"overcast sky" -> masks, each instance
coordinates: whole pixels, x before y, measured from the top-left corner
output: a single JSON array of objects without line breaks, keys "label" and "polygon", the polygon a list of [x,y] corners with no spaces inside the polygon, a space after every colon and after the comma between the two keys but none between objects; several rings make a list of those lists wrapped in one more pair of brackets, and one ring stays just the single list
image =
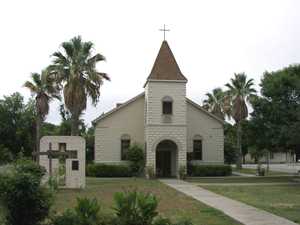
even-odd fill
[{"label": "overcast sky", "polygon": [[[187,91],[187,96],[199,103],[204,99],[205,93],[217,87],[222,87],[232,77],[234,72],[245,72],[258,85],[264,70],[275,70],[300,61],[300,1],[253,0],[187,1],[146,1],[140,0],[110,1],[42,0],[0,1],[0,64],[1,68],[0,99],[4,95],[9,95],[16,91],[21,92],[28,100],[30,92],[21,86],[29,77],[31,72],[39,72],[51,62],[50,54],[58,50],[61,43],[70,39],[74,36],[79,35],[86,41],[92,41],[95,45],[95,51],[104,55],[108,61],[99,64],[98,69],[109,74],[112,80],[103,84],[100,102],[96,108],[90,105],[85,112],[84,119],[88,123],[102,113],[114,107],[117,102],[123,102],[143,91],[143,85],[150,71],[163,39],[163,33],[158,31],[165,23],[171,31],[166,34],[166,38],[175,56],[183,74],[188,78]],[[59,124],[58,102],[53,102],[47,121]]]}]

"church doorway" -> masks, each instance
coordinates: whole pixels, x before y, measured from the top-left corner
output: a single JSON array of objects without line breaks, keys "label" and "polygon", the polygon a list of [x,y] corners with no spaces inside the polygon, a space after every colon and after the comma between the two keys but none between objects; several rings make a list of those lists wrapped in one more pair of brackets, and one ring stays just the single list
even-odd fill
[{"label": "church doorway", "polygon": [[161,177],[176,177],[177,169],[177,151],[178,149],[176,143],[170,140],[163,140],[157,145],[156,150],[156,176]]}]

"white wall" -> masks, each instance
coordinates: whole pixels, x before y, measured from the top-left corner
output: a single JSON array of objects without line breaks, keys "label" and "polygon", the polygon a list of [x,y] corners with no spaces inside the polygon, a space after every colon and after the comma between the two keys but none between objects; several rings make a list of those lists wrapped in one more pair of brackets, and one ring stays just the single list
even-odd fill
[{"label": "white wall", "polygon": [[124,133],[130,135],[131,139],[131,144],[135,143],[135,142],[144,146],[144,131],[145,133],[144,124],[144,105],[145,103],[144,96],[140,96],[137,100],[130,103],[126,106],[122,108],[110,115],[97,122],[95,132],[95,162],[120,163],[121,159],[121,137]]},{"label": "white wall", "polygon": [[224,163],[224,136],[223,125],[218,121],[200,110],[188,102],[187,105],[187,151],[192,153],[193,149],[193,139],[195,135],[199,135],[202,137],[202,141],[203,161],[197,161],[197,163]]}]

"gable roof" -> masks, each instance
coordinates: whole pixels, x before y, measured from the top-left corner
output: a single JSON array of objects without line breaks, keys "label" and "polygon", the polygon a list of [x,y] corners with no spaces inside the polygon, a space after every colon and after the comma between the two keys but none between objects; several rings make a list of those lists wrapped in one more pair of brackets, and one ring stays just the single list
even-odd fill
[{"label": "gable roof", "polygon": [[145,93],[146,92],[143,92],[138,95],[130,99],[124,103],[120,104],[117,105],[120,105],[116,107],[109,111],[105,113],[104,113],[92,121],[93,126],[94,125],[99,121],[105,118],[115,112],[125,107],[131,103],[142,97],[144,97]]},{"label": "gable roof", "polygon": [[[93,126],[94,125],[101,120],[112,114],[117,111],[127,106],[131,103],[134,102],[140,98],[145,96],[145,92],[143,92],[138,95],[130,99],[124,103],[117,107],[116,107],[109,111],[105,113],[104,113],[98,117],[94,120],[92,122]],[[212,118],[223,124],[225,124],[225,121],[223,120],[211,113],[206,110],[198,104],[191,100],[186,97],[187,104],[188,103],[192,105],[196,108],[202,112],[206,114]]]},{"label": "gable roof", "polygon": [[199,110],[203,112],[212,118],[216,120],[222,124],[224,125],[226,122],[222,119],[211,113],[206,110],[201,106],[190,99],[189,100],[186,96],[187,103],[189,103]]},{"label": "gable roof", "polygon": [[187,81],[186,77],[182,74],[173,54],[167,42],[167,41],[164,40],[161,45],[160,49],[153,66],[150,74],[147,79],[148,80],[174,80]]}]

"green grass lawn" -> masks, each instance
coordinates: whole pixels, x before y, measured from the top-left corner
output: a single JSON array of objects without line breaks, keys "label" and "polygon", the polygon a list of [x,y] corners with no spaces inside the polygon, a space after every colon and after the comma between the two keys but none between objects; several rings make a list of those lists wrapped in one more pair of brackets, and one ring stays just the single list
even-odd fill
[{"label": "green grass lawn", "polygon": [[86,197],[91,198],[96,197],[102,205],[103,211],[106,213],[110,213],[114,211],[112,210],[113,204],[113,196],[115,192],[117,192],[128,189],[136,189],[140,191],[153,193],[159,198],[159,206],[158,208],[161,215],[171,218],[173,221],[177,221],[182,218],[191,218],[195,225],[233,225],[240,224],[219,211],[182,194],[156,180],[134,179],[108,179],[106,180],[94,178],[87,178],[87,187],[83,190],[60,190],[56,197],[54,208],[59,212],[60,212],[67,208],[75,206],[77,197]]},{"label": "green grass lawn", "polygon": [[275,177],[270,176],[264,177],[247,177],[235,176],[231,176],[230,177],[226,177],[206,178],[188,178],[187,181],[195,183],[286,183],[290,182],[293,183],[295,178],[294,176],[273,176]]},{"label": "green grass lawn", "polygon": [[[238,172],[248,174],[256,175],[257,171],[257,169],[248,168],[244,168],[240,169],[232,168],[233,172]],[[285,175],[290,175],[292,174],[282,172],[272,171],[268,171],[270,172],[266,172],[266,176],[270,176]]]},{"label": "green grass lawn", "polygon": [[214,192],[240,201],[275,214],[279,216],[284,217],[297,223],[300,223],[300,186],[298,185],[283,186],[277,185],[272,186],[203,186],[203,188],[207,189]]}]

